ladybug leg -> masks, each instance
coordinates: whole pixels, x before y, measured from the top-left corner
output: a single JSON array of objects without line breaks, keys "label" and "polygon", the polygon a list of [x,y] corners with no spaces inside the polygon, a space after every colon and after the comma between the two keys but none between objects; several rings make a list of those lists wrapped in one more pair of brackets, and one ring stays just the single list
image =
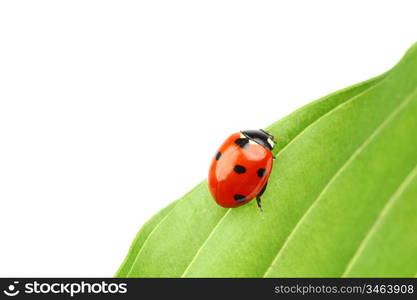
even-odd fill
[{"label": "ladybug leg", "polygon": [[261,204],[261,197],[258,195],[256,198],[258,208],[262,213],[263,210]]},{"label": "ladybug leg", "polygon": [[256,197],[257,205],[260,211],[263,211],[261,204],[261,197],[264,192],[265,192],[268,182],[267,181],[259,193]]}]

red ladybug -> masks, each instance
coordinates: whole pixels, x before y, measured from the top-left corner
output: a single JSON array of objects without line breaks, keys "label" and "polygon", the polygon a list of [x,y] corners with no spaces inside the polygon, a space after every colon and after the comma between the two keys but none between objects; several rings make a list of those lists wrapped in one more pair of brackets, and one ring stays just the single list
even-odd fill
[{"label": "red ladybug", "polygon": [[261,196],[265,190],[271,172],[274,156],[271,151],[274,147],[274,136],[261,129],[259,130],[248,130],[235,133],[228,137],[218,150],[210,166],[208,181],[210,191],[216,202],[221,206],[231,208],[239,206],[247,203],[256,197],[259,209],[262,210],[261,205]]}]

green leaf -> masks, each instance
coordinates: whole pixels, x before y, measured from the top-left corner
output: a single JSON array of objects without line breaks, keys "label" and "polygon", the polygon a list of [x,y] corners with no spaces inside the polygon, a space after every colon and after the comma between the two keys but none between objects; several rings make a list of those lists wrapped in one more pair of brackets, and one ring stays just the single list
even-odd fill
[{"label": "green leaf", "polygon": [[148,237],[154,230],[164,219],[164,218],[175,206],[176,202],[173,202],[158,213],[147,222],[143,226],[137,234],[133,242],[125,259],[116,274],[123,274],[127,275],[130,270],[131,269],[136,257],[139,253],[144,243],[148,238]]},{"label": "green leaf", "polygon": [[309,276],[315,277],[366,276],[415,276],[417,272],[417,240],[414,236],[417,229],[417,46],[414,46],[393,69],[381,76],[332,94],[303,107],[267,129],[280,140],[274,152],[277,156],[267,189],[263,197],[264,212],[258,211],[254,202],[238,208],[226,209],[217,206],[209,194],[205,180],[192,191],[158,214],[140,231],[116,276],[121,277],[286,277]]}]

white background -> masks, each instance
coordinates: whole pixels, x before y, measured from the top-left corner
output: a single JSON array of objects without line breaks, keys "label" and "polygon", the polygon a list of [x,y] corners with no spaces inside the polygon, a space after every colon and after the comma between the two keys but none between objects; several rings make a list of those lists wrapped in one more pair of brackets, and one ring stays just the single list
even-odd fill
[{"label": "white background", "polygon": [[154,1],[101,1],[1,1],[0,9],[0,276],[112,276],[122,261],[134,236],[143,223],[159,210],[188,191],[205,177],[214,151],[228,134],[241,129],[265,127],[299,107],[326,94],[379,74],[390,68],[417,39],[416,1]]}]

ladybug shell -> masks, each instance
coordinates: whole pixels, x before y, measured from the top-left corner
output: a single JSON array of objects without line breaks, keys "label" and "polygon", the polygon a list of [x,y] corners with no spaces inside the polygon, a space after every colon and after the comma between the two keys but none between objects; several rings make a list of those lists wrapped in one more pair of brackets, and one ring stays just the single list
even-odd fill
[{"label": "ladybug shell", "polygon": [[247,203],[260,194],[267,182],[272,168],[273,156],[270,150],[263,146],[245,137],[241,132],[231,134],[221,146],[211,164],[208,177],[209,189],[216,202],[221,206],[229,208],[236,207]]}]

